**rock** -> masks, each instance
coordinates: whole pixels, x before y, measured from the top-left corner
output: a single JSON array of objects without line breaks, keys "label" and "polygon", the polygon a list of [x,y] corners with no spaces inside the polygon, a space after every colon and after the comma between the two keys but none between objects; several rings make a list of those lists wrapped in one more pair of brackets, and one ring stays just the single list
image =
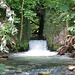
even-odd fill
[{"label": "rock", "polygon": [[20,69],[19,67],[16,71],[16,73],[21,73],[22,71],[21,67]]},{"label": "rock", "polygon": [[4,61],[8,59],[6,58],[0,58],[0,61]]},{"label": "rock", "polygon": [[50,72],[39,72],[38,75],[50,75]]},{"label": "rock", "polygon": [[67,50],[68,50],[69,46],[67,45],[63,46],[62,46],[57,50],[58,52],[58,54],[63,55],[64,55]]},{"label": "rock", "polygon": [[[74,48],[75,51],[75,44],[74,40],[75,36],[69,35],[66,36],[65,46],[61,46],[58,50],[57,48],[58,54],[62,55],[66,53],[68,50],[68,52],[72,52]],[[71,56],[74,57],[75,57],[75,52],[73,52]]]},{"label": "rock", "polygon": [[4,57],[2,58],[8,58],[8,54],[6,54],[2,56]]},{"label": "rock", "polygon": [[71,65],[70,65],[66,68],[71,71],[75,70],[75,66]]},{"label": "rock", "polygon": [[75,57],[72,59],[75,60]]},{"label": "rock", "polygon": [[71,71],[69,74],[70,75],[75,75],[74,72]]},{"label": "rock", "polygon": [[4,61],[7,60],[8,56],[8,54],[4,54],[0,53],[0,61]]},{"label": "rock", "polygon": [[1,59],[3,56],[0,56]]},{"label": "rock", "polygon": [[11,70],[7,69],[3,69],[6,71],[4,72],[9,72]]},{"label": "rock", "polygon": [[71,57],[75,57],[75,51],[73,51],[70,56]]},{"label": "rock", "polygon": [[5,66],[6,69],[15,69],[15,67],[11,66]]},{"label": "rock", "polygon": [[39,64],[35,64],[36,67],[42,66]]},{"label": "rock", "polygon": [[74,42],[75,36],[73,36],[71,40],[71,44],[75,50],[75,40]]}]

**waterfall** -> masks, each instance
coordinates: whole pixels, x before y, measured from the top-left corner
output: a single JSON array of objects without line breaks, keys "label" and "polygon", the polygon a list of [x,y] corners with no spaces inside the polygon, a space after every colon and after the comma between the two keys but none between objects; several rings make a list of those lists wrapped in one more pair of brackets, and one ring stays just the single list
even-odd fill
[{"label": "waterfall", "polygon": [[[29,43],[29,50],[26,52],[21,53],[17,53],[17,56],[53,56],[57,54],[57,52],[52,52],[49,50],[48,49],[46,40],[30,40]],[[15,53],[14,55],[16,55]]]},{"label": "waterfall", "polygon": [[29,50],[35,50],[40,51],[43,50],[41,51],[46,50],[49,48],[47,48],[47,44],[46,40],[32,40],[30,41],[29,42]]},{"label": "waterfall", "polygon": [[35,64],[33,63],[37,64],[41,64],[39,63],[44,64],[51,63],[51,66],[53,62],[53,64],[56,63],[54,64],[59,63],[64,63],[65,61],[65,63],[73,60],[70,59],[72,58],[67,57],[70,55],[65,55],[61,56],[57,55],[57,52],[52,52],[49,50],[48,49],[46,40],[30,40],[29,43],[29,49],[26,53],[26,50],[25,52],[13,53],[9,54],[8,58],[13,60],[16,61],[23,62],[29,64],[27,63]]}]

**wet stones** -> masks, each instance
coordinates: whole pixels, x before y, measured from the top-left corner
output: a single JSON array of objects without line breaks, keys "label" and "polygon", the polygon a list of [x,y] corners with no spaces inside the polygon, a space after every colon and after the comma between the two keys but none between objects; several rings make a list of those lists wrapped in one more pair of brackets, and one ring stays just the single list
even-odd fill
[{"label": "wet stones", "polygon": [[70,56],[71,57],[75,58],[75,51],[73,51]]},{"label": "wet stones", "polygon": [[5,66],[6,69],[14,70],[15,68],[16,67],[10,66]]},{"label": "wet stones", "polygon": [[22,73],[22,69],[20,68],[19,67],[16,71],[16,73]]},{"label": "wet stones", "polygon": [[38,75],[50,75],[50,72],[39,72]]},{"label": "wet stones", "polygon": [[67,68],[68,70],[73,71],[75,70],[75,66],[71,65],[70,64]]},{"label": "wet stones", "polygon": [[[69,35],[67,35],[66,38],[65,45],[58,48],[60,49],[57,49],[58,53],[58,54],[63,55],[67,52],[73,53],[71,55],[71,57],[75,57],[75,42],[74,40],[75,36]],[[72,52],[73,50],[74,52]]]},{"label": "wet stones", "polygon": [[6,54],[2,54],[4,55],[0,55],[0,61],[6,61],[8,57],[8,55]]}]

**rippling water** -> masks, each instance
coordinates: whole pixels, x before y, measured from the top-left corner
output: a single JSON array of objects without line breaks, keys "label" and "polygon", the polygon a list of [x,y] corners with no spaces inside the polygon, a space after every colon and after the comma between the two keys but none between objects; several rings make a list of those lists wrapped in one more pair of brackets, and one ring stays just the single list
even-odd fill
[{"label": "rippling water", "polygon": [[[68,57],[65,55],[63,56],[43,56],[45,57],[41,56],[37,57],[36,55],[36,57],[32,56],[20,57],[13,57],[15,56],[11,57],[11,55],[8,60],[9,61],[3,62],[7,65],[5,66],[12,66],[15,68],[9,68],[9,71],[5,72],[6,73],[2,75],[38,75],[38,73],[42,71],[43,72],[50,72],[51,75],[75,75],[75,73],[74,70],[72,73],[74,73],[74,74],[70,74],[71,72],[68,70],[67,71],[67,67],[69,64],[73,64],[74,63],[75,65],[75,60],[73,60],[73,59]],[[22,72],[17,72],[20,71]]]}]

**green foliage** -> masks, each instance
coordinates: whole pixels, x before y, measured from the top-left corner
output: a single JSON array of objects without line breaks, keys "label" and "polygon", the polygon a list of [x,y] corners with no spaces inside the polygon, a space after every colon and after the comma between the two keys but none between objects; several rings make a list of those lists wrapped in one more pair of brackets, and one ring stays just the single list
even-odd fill
[{"label": "green foliage", "polygon": [[47,0],[46,3],[42,4],[45,6],[51,6],[49,7],[53,8],[57,9],[55,8],[60,8],[61,11],[65,11],[69,10],[69,8],[67,4],[72,2],[70,1],[72,0],[63,0],[65,1],[61,0],[54,0],[50,1],[52,0]]},{"label": "green foliage", "polygon": [[[22,5],[22,1],[18,0],[13,1],[15,0],[8,1],[10,0],[5,1],[12,7],[17,15],[18,17],[19,15],[18,14],[22,13],[23,10],[24,14],[24,17],[30,19],[31,19],[36,16],[36,13],[33,11],[31,10],[35,8],[36,4],[37,1],[38,3],[38,0],[33,0],[35,1],[31,0],[24,0],[24,8],[22,10],[22,6],[20,5]],[[16,10],[17,10],[17,11],[16,12]],[[21,16],[20,15],[20,17],[21,17]]]},{"label": "green foliage", "polygon": [[[66,27],[65,25],[65,21],[69,21],[71,27],[72,26],[74,25],[74,22],[73,22],[75,18],[75,13],[74,15],[75,7],[74,0],[24,0],[24,7],[22,10],[22,0],[6,0],[6,1],[15,12],[16,16],[15,20],[18,21],[16,20],[20,21],[21,19],[21,14],[23,11],[24,15],[24,21],[23,25],[24,23],[23,32],[22,36],[23,35],[22,41],[23,45],[27,39],[28,41],[32,35],[30,34],[33,32],[37,30],[38,30],[39,26],[39,25],[34,24],[30,25],[30,20],[31,20],[37,23],[38,24],[39,24],[39,20],[36,21],[37,13],[39,13],[36,11],[40,10],[40,11],[38,12],[41,13],[43,14],[43,12],[41,12],[42,10],[39,9],[42,7],[44,7],[44,6],[49,8],[50,9],[46,10],[46,14],[44,18],[45,18],[44,27],[44,34],[43,34],[44,36],[47,40],[49,46],[51,46],[54,38],[55,37],[58,35],[59,35],[60,31],[61,31]],[[73,32],[74,32],[74,28],[72,27],[67,30],[69,30]],[[20,24],[18,25],[17,26],[17,27],[19,30],[18,32],[20,32]],[[9,30],[7,29],[4,31],[9,34],[10,34]],[[65,12],[68,10],[69,17],[67,17],[67,13]],[[18,47],[15,49],[17,50],[20,48]],[[9,38],[10,41],[9,35],[6,37]],[[1,31],[0,29],[1,34],[2,33],[3,34]],[[1,35],[0,35],[1,37],[3,36]],[[59,17],[59,21],[58,19]],[[31,29],[32,27],[32,31]]]},{"label": "green foliage", "polygon": [[29,19],[32,20],[34,18],[32,17],[36,17],[36,13],[32,12],[34,11],[28,10],[26,11],[24,11],[24,16]]},{"label": "green foliage", "polygon": [[66,5],[63,6],[62,7],[61,5],[60,10],[65,12],[70,9],[69,8],[67,5]]},{"label": "green foliage", "polygon": [[12,23],[8,22],[7,23],[1,24],[0,27],[0,38],[2,38],[1,42],[1,46],[0,47],[1,47],[0,51],[2,52],[6,52],[9,53],[8,50],[9,50],[7,46],[6,46],[9,42],[7,41],[11,41],[11,38],[13,37],[10,37],[16,35],[17,33],[17,29],[16,28]]},{"label": "green foliage", "polygon": [[[2,25],[0,25],[0,38],[2,38],[5,34],[6,36],[6,40],[10,40],[11,39],[10,35],[15,35],[17,31],[15,31],[15,27],[12,23],[8,22]],[[13,31],[14,31],[14,32],[13,33]]]},{"label": "green foliage", "polygon": [[2,64],[1,62],[0,67],[0,74],[3,74],[1,73],[6,71],[4,70],[5,64]]},{"label": "green foliage", "polygon": [[27,49],[28,51],[29,46],[29,42],[25,42],[24,47],[25,52]]},{"label": "green foliage", "polygon": [[0,21],[4,22],[2,21],[7,18],[5,17],[6,15],[5,8],[0,8]]},{"label": "green foliage", "polygon": [[71,36],[72,35],[75,35],[75,26],[72,26],[70,27],[66,30],[70,31]]},{"label": "green foliage", "polygon": [[39,28],[39,26],[37,25],[32,24],[32,28],[33,32]]},{"label": "green foliage", "polygon": [[56,50],[60,47],[58,46],[54,46],[53,49]]},{"label": "green foliage", "polygon": [[15,23],[19,23],[20,22],[20,18],[16,16],[16,13],[14,16],[14,21]]},{"label": "green foliage", "polygon": [[[6,1],[14,11],[16,15],[15,21],[16,20],[19,18],[20,18],[20,22],[21,22],[21,15],[22,11],[24,15],[23,14],[24,19],[23,22],[24,20],[23,25],[23,29],[22,40],[23,38],[22,43],[24,43],[24,40],[29,40],[31,36],[32,30],[31,32],[31,28],[32,28],[30,24],[30,20],[33,20],[34,16],[35,18],[37,14],[34,12],[35,7],[38,2],[39,4],[39,0],[24,0],[24,7],[22,10],[22,0],[12,0],[10,1],[8,0]],[[19,29],[18,33],[18,37],[21,35],[19,35],[20,33],[20,26],[21,28],[20,24],[18,26],[17,24],[18,31]],[[20,39],[18,39],[18,40],[19,40]]]},{"label": "green foliage", "polygon": [[12,49],[11,50],[15,52],[24,51],[28,50],[29,46],[29,42],[27,41],[24,42],[26,43],[20,43],[17,39],[15,43],[17,44],[15,45],[13,45],[11,44]]},{"label": "green foliage", "polygon": [[30,20],[26,18],[24,18],[24,23],[23,32],[22,37],[23,35],[22,40],[23,38],[22,43],[25,43],[25,41],[30,39],[32,35],[31,33],[32,33],[31,29],[32,31],[31,27]]},{"label": "green foliage", "polygon": [[75,13],[71,13],[70,19],[71,17],[71,19],[75,17]]},{"label": "green foliage", "polygon": [[[46,39],[49,47],[51,48],[53,43],[54,41],[55,43],[54,39],[58,37],[60,32],[64,30],[65,28],[65,23],[63,21],[59,22],[58,19],[58,17],[61,13],[58,11],[50,9],[51,10],[47,9],[45,15],[44,20],[45,18],[44,26],[43,35]],[[58,43],[58,42],[57,41],[57,43]]]},{"label": "green foliage", "polygon": [[66,30],[73,32],[75,32],[75,27],[73,26],[70,27]]},{"label": "green foliage", "polygon": [[[47,0],[47,2],[43,4],[45,5],[43,6],[49,7],[54,9],[52,10],[55,10],[55,12],[53,12],[53,16],[51,12],[53,11],[51,10],[50,14],[52,15],[50,15],[48,14],[48,10],[45,17],[49,19],[45,19],[45,22],[44,29],[45,27],[44,31],[44,35],[46,38],[49,46],[51,46],[51,44],[53,41],[54,37],[59,34],[60,31],[64,28],[65,28],[65,23],[66,25],[65,21],[69,21],[70,27],[68,29],[69,32],[70,30],[71,34],[75,35],[75,26],[73,26],[75,23],[74,18],[75,20],[75,14],[74,13],[75,9],[74,5],[75,5],[74,1],[75,2],[74,0],[54,0],[50,1],[52,0]],[[55,31],[56,31],[56,35],[55,36]],[[56,18],[57,15],[58,18]],[[68,9],[68,14],[67,12]],[[57,28],[58,26],[58,30]]]}]

